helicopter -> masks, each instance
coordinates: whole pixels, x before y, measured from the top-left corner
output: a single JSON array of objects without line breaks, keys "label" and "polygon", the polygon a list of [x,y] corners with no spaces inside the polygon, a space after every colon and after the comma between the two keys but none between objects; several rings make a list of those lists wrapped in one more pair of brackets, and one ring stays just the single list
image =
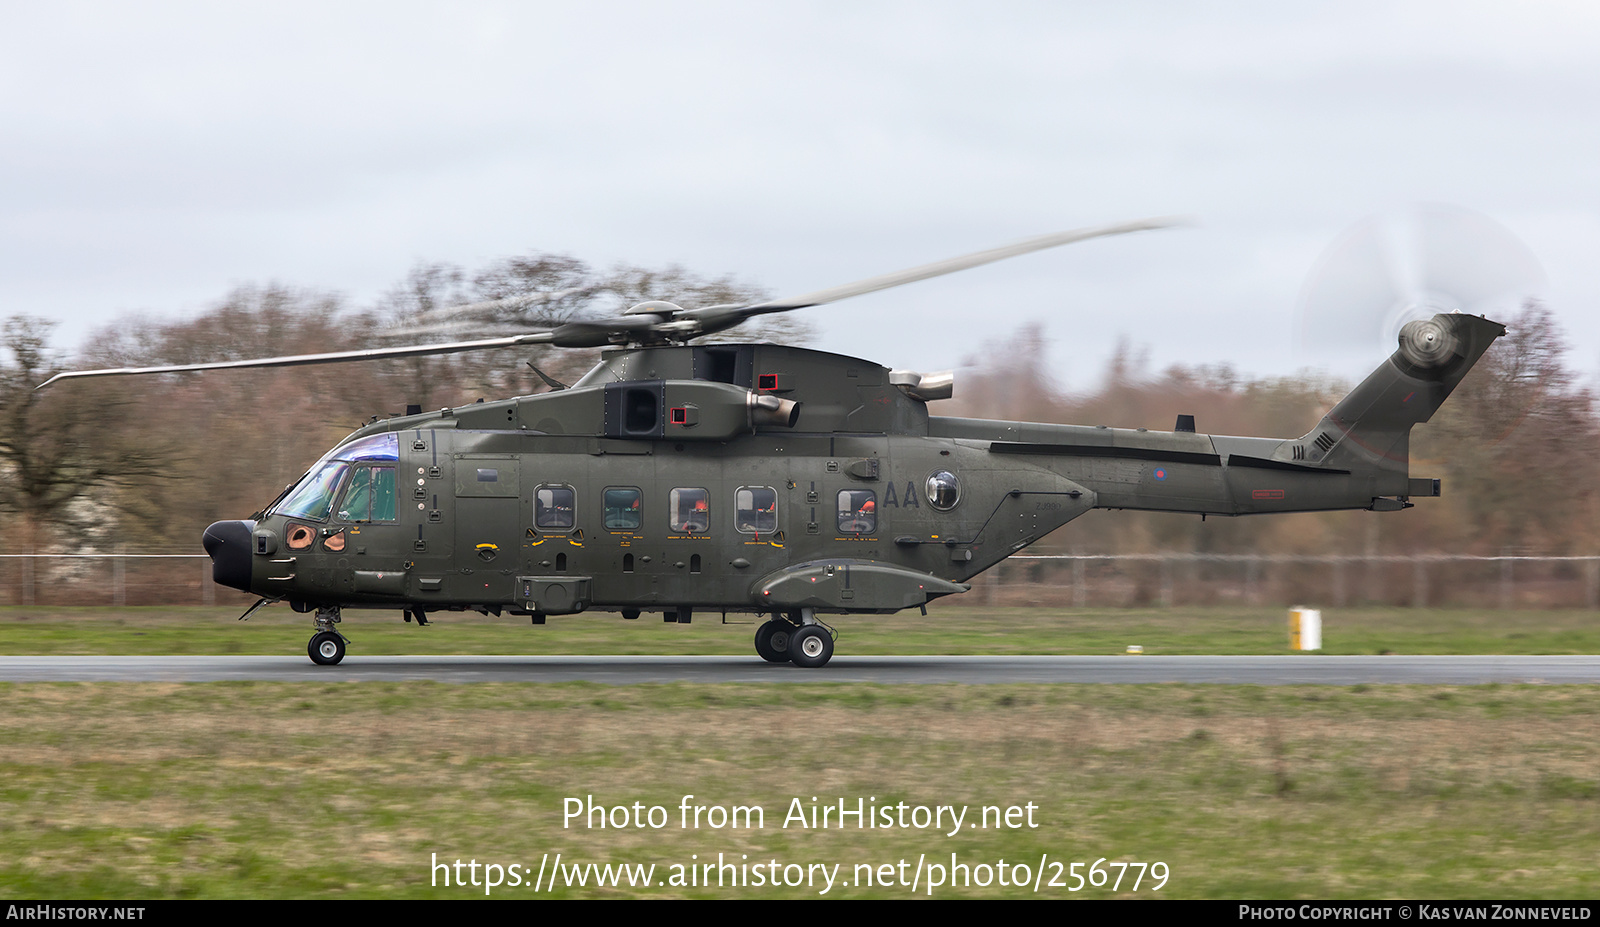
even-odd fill
[{"label": "helicopter", "polygon": [[[501,338],[215,363],[68,372],[50,379],[331,363],[537,345],[605,348],[597,365],[569,387],[538,372],[550,391],[375,420],[352,433],[251,519],[218,521],[202,535],[216,583],[259,596],[246,614],[279,601],[313,617],[307,655],[318,665],[340,664],[350,640],[338,628],[345,608],[390,609],[421,625],[441,610],[523,616],[540,625],[550,616],[613,611],[629,621],[656,612],[667,622],[690,623],[697,611],[760,615],[753,647],[767,661],[817,669],[830,662],[838,634],[824,616],[891,614],[970,589],[970,579],[1096,507],[1228,516],[1352,509],[1396,512],[1441,492],[1440,480],[1409,476],[1409,431],[1429,418],[1506,327],[1480,316],[1444,312],[1404,324],[1394,353],[1300,438],[1235,437],[1197,433],[1193,416],[1179,414],[1173,432],[946,417],[929,414],[928,403],[953,395],[953,375],[888,368],[865,359],[769,343],[690,343],[761,315],[816,306],[1078,241],[1165,227],[1171,220],[1145,220],[1053,234],[787,299],[694,308],[647,300],[612,318],[580,320]],[[536,302],[536,295],[482,305]]]}]

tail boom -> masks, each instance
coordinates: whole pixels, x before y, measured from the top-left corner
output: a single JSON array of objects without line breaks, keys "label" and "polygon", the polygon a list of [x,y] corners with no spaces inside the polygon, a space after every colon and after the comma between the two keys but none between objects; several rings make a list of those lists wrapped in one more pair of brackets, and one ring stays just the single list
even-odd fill
[{"label": "tail boom", "polygon": [[990,454],[1021,456],[1093,491],[1097,508],[1231,515],[1359,509],[1387,511],[1409,507],[1411,496],[1439,496],[1438,480],[1412,478],[1409,473],[1409,437],[1412,426],[1427,421],[1506,327],[1480,317],[1452,314],[1412,323],[1402,332],[1399,349],[1339,403],[1308,434],[1294,440],[950,418],[929,418],[929,436],[988,441]]}]

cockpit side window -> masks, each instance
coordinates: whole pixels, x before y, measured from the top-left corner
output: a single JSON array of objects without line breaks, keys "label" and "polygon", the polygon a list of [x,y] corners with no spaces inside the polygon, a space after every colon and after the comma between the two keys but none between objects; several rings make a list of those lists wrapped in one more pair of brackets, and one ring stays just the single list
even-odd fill
[{"label": "cockpit side window", "polygon": [[397,505],[395,468],[390,467],[358,467],[354,471],[338,513],[339,520],[357,522],[395,521]]}]

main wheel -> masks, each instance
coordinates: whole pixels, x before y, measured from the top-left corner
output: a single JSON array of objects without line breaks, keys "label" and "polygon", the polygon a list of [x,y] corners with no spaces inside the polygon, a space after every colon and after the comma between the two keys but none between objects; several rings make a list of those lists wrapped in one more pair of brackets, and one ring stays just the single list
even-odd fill
[{"label": "main wheel", "polygon": [[807,668],[819,668],[828,663],[833,653],[833,640],[828,630],[818,625],[807,625],[794,633],[789,640],[789,655],[795,665]]},{"label": "main wheel", "polygon": [[765,660],[772,663],[782,663],[790,661],[789,649],[794,631],[794,626],[785,621],[771,620],[758,627],[755,637],[755,647],[758,654]]},{"label": "main wheel", "polygon": [[312,636],[308,645],[308,653],[312,661],[319,665],[335,665],[342,661],[345,654],[345,643],[341,636],[334,632],[322,631]]}]

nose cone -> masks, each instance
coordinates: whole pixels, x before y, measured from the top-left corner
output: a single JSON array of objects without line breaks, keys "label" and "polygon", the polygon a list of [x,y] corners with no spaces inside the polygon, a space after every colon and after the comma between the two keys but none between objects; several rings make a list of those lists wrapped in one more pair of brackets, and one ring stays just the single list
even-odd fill
[{"label": "nose cone", "polygon": [[203,536],[204,549],[213,561],[213,579],[218,584],[250,592],[252,557],[252,533],[256,522],[235,520],[217,522],[207,528]]}]

